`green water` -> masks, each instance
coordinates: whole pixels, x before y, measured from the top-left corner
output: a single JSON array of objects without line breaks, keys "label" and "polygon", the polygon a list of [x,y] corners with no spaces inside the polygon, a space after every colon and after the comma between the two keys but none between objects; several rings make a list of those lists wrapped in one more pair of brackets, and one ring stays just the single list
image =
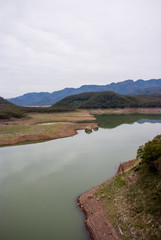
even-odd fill
[{"label": "green water", "polygon": [[[143,144],[161,132],[161,120],[153,119],[146,120],[147,116],[128,122],[127,118],[120,121],[120,117],[111,117],[110,126],[108,117],[103,115],[104,121],[103,128],[99,128],[99,130],[91,134],[87,134],[83,131],[79,131],[79,134],[73,137],[41,143],[1,148],[0,151],[0,240],[88,240],[88,235],[84,227],[83,218],[82,214],[76,206],[76,200],[77,196],[91,188],[101,183],[114,175],[120,162],[123,162],[135,158],[137,149],[139,145]],[[105,124],[105,117],[108,123]]]}]

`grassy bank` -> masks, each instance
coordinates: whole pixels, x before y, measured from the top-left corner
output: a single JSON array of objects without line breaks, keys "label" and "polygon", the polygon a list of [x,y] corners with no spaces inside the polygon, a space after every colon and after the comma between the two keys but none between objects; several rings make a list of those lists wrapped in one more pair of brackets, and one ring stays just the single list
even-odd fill
[{"label": "grassy bank", "polygon": [[99,197],[103,205],[104,210],[108,218],[120,236],[120,239],[126,240],[133,239],[138,239],[152,240],[161,239],[161,175],[151,170],[146,164],[142,163],[137,166],[126,172],[119,174],[112,179],[102,184],[97,193],[97,197]]},{"label": "grassy bank", "polygon": [[58,124],[48,125],[43,126],[37,125],[31,125],[27,126],[23,125],[0,125],[0,141],[12,140],[17,137],[22,137],[25,135],[31,136],[42,135],[42,136],[49,135],[53,134],[52,135],[57,133],[59,128],[63,125],[59,123]]},{"label": "grassy bank", "polygon": [[[114,109],[102,110],[96,109],[98,110],[79,110],[70,112],[52,113],[29,113],[24,117],[19,119],[15,118],[7,119],[0,120],[0,146],[9,145],[26,142],[27,141],[34,141],[55,139],[65,137],[72,136],[76,134],[76,130],[80,129],[84,129],[89,126],[95,126],[98,122],[100,127],[111,127],[111,123],[115,122],[115,126],[124,123],[124,117],[126,118],[128,117],[124,115],[133,112],[131,113],[136,113],[140,112],[144,113],[145,109]],[[161,112],[161,108],[157,109],[146,109],[148,112],[153,114],[152,120],[158,117]],[[107,113],[109,114],[114,113],[113,116],[104,117],[106,121],[103,121],[102,117],[98,115],[97,121],[94,114],[101,114],[103,113]],[[42,123],[55,123],[50,125],[37,125]],[[132,119],[130,122],[134,120],[135,116],[132,115]],[[114,114],[117,114],[117,122]],[[122,115],[118,115],[121,113]],[[101,121],[98,120],[101,119]]]},{"label": "grassy bank", "polygon": [[[44,140],[48,140],[65,137],[72,136],[76,134],[76,129],[85,129],[87,124],[77,124],[74,122],[78,121],[91,120],[95,119],[88,111],[84,110],[82,111],[78,111],[66,113],[31,113],[23,119],[1,120],[0,123],[0,146],[17,144],[27,142]],[[38,125],[42,123],[54,123],[49,125]]]}]

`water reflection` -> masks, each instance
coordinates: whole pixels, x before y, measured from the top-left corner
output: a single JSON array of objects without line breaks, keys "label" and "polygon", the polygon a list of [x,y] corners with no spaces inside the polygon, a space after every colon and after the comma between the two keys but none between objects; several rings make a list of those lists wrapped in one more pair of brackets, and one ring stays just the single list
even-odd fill
[{"label": "water reflection", "polygon": [[95,115],[98,125],[101,128],[115,128],[123,124],[134,124],[132,123],[137,122],[140,124],[148,122],[151,123],[161,123],[161,114],[155,115],[157,114],[104,114],[100,115]]},{"label": "water reflection", "polygon": [[98,131],[99,127],[96,125],[92,127],[89,127],[91,126],[86,127],[85,132],[88,134],[90,134],[94,131]]}]

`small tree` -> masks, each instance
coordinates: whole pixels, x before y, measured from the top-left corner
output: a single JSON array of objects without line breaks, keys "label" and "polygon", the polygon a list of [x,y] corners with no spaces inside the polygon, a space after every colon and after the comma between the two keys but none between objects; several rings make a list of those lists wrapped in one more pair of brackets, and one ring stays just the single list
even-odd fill
[{"label": "small tree", "polygon": [[138,149],[137,154],[137,158],[139,158],[143,161],[142,162],[148,163],[146,164],[150,164],[152,163],[160,158],[161,158],[161,135],[157,135],[152,141],[148,141],[144,146],[140,146]]}]

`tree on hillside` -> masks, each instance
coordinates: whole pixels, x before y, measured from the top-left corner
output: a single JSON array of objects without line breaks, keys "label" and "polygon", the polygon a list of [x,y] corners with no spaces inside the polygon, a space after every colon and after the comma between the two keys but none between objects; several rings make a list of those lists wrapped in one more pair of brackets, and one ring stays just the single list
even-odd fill
[{"label": "tree on hillside", "polygon": [[142,162],[147,164],[152,168],[154,168],[160,171],[161,173],[161,135],[157,135],[152,141],[148,141],[144,146],[140,146],[137,152],[137,158],[139,158],[143,161]]}]

